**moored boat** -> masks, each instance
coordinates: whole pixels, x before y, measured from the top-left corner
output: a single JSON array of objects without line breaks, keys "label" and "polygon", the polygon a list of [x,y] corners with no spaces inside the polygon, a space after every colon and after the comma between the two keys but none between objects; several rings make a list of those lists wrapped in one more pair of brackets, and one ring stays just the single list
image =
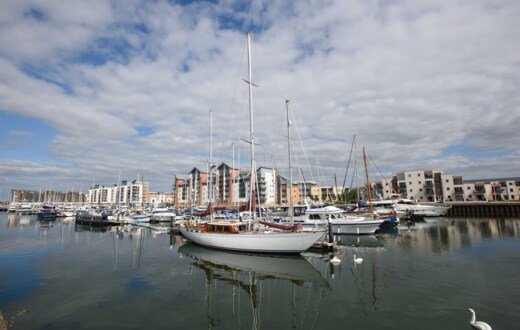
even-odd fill
[{"label": "moored boat", "polygon": [[180,225],[180,232],[188,239],[194,243],[208,247],[233,251],[238,251],[264,253],[278,253],[297,254],[306,250],[325,234],[323,231],[310,231],[292,232],[263,230],[248,230],[246,224],[239,222],[228,222],[209,222],[205,224],[192,226],[188,225]]}]

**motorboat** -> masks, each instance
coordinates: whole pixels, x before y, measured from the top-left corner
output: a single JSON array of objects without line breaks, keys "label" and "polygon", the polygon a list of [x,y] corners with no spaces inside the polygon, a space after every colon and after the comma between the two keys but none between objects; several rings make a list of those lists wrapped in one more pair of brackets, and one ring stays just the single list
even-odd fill
[{"label": "motorboat", "polygon": [[58,216],[58,212],[54,206],[52,205],[47,205],[43,204],[39,212],[37,214],[38,220],[47,220],[56,219]]},{"label": "motorboat", "polygon": [[170,209],[164,208],[158,208],[153,210],[150,216],[150,220],[148,221],[157,222],[168,222],[176,219],[177,215],[175,211]]}]

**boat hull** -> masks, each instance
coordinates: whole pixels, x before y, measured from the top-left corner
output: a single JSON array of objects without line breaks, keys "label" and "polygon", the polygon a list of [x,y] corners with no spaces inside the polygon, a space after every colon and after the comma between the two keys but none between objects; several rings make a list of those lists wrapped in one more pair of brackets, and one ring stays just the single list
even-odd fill
[{"label": "boat hull", "polygon": [[362,220],[347,220],[342,219],[340,220],[335,220],[331,221],[332,230],[333,234],[338,235],[374,235],[376,231],[380,226],[386,219]]},{"label": "boat hull", "polygon": [[397,203],[395,207],[397,212],[401,212],[406,211],[411,212],[413,216],[428,217],[436,217],[444,215],[452,206],[432,205],[408,205],[402,206]]},{"label": "boat hull", "polygon": [[180,226],[180,231],[186,238],[194,243],[204,246],[224,250],[263,253],[273,253],[296,254],[300,253],[306,250],[314,244],[319,239],[324,235],[322,231],[313,232],[305,231],[296,233],[274,232],[249,232],[241,234],[202,233],[195,230],[188,230],[185,226]]}]

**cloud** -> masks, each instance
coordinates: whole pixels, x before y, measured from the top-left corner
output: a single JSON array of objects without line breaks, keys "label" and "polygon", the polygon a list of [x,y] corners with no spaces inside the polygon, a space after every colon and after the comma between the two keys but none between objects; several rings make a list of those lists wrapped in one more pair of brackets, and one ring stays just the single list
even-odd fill
[{"label": "cloud", "polygon": [[[255,134],[258,141],[257,156],[259,164],[275,164],[286,173],[285,99],[289,98],[309,162],[316,177],[318,162],[323,173],[321,181],[329,183],[345,169],[352,135],[356,134],[379,166],[387,173],[414,168],[438,168],[470,177],[518,175],[518,127],[520,123],[520,30],[515,28],[520,9],[519,2],[427,2],[308,1],[291,3],[255,1],[245,7],[242,2],[222,1],[216,4],[204,2],[183,5],[164,2],[127,2],[123,5],[106,1],[54,3],[20,2],[3,2],[0,6],[0,43],[11,45],[0,50],[0,110],[41,119],[58,131],[52,142],[52,156],[73,165],[56,169],[48,164],[31,164],[41,172],[18,169],[14,159],[1,165],[11,179],[3,185],[15,184],[14,180],[45,177],[48,181],[63,182],[115,181],[119,167],[133,174],[139,170],[147,172],[154,190],[168,190],[175,174],[186,173],[192,166],[202,164],[208,153],[208,110],[213,107],[214,153],[218,159],[231,162],[232,143],[246,168],[248,149],[239,139],[248,137],[247,89],[241,79],[246,76],[245,30],[253,30],[253,81],[261,87],[254,89]],[[446,152],[449,146],[465,144],[471,152],[455,155]],[[299,141],[295,141],[295,159],[306,164]]]}]

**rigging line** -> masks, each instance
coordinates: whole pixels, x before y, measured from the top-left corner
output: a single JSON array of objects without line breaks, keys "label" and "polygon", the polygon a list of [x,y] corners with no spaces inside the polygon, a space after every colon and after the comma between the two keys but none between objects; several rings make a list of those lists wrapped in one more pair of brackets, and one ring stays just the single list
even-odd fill
[{"label": "rigging line", "polygon": [[[296,159],[298,166],[298,167],[300,174],[301,181],[303,182],[304,186],[304,190],[307,190],[305,186],[307,182],[306,183],[306,179],[300,163],[299,158],[296,158]],[[304,195],[305,195],[305,191],[304,191]]]},{"label": "rigging line", "polygon": [[371,160],[375,167],[378,171],[381,176],[382,179],[386,179],[380,170],[375,162],[372,158],[370,154],[367,151],[366,153],[369,157],[370,161]]},{"label": "rigging line", "polygon": [[347,164],[347,168],[345,173],[343,182],[342,191],[346,190],[345,189],[346,179],[347,179],[350,163],[353,150],[353,146],[355,142],[356,135],[354,135],[352,141],[349,156]]},{"label": "rigging line", "polygon": [[[227,110],[227,118],[225,128],[225,135],[222,144],[229,139],[230,133],[229,127],[231,120],[230,120],[232,113],[234,113],[236,109],[238,89],[238,85],[241,80],[240,77],[240,72],[243,66],[245,54],[248,46],[244,44],[240,59],[239,65],[237,68],[236,78],[233,90],[233,94]],[[222,149],[223,151],[225,147],[223,145]],[[230,71],[225,71],[228,72]]]},{"label": "rigging line", "polygon": [[301,136],[299,129],[299,127],[295,119],[294,112],[292,111],[292,107],[290,108],[291,116],[295,124],[297,133],[300,143],[304,156],[305,160],[311,176],[311,180],[314,181],[313,174],[312,176],[312,171],[310,170],[310,166],[308,158],[302,141]]}]

